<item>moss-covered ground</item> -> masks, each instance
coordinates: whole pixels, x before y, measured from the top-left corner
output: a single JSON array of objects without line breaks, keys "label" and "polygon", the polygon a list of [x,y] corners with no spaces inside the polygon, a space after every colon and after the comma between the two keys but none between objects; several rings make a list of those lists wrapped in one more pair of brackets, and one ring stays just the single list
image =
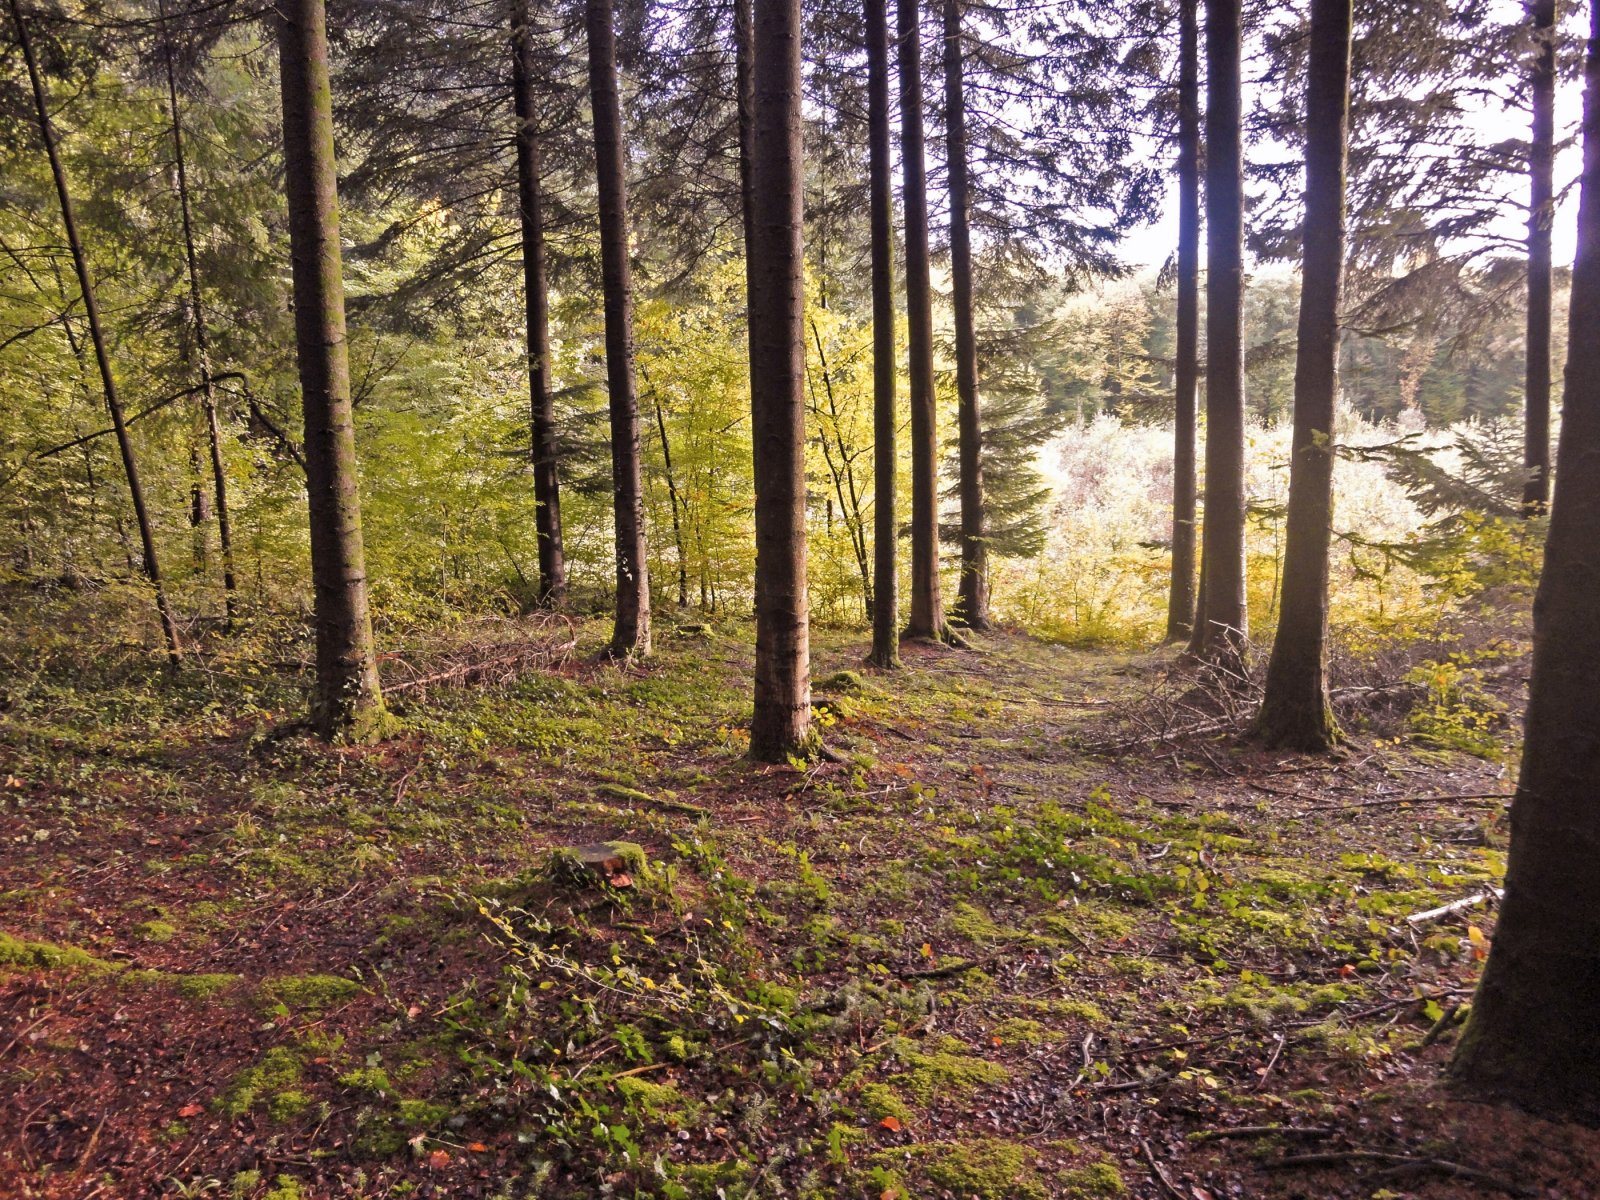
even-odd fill
[{"label": "moss-covered ground", "polygon": [[[1144,703],[1176,667],[1173,652],[1082,652],[997,633],[961,650],[908,646],[900,673],[867,671],[858,634],[815,632],[818,714],[836,761],[758,767],[745,758],[751,627],[731,622],[679,638],[664,621],[655,659],[626,669],[593,661],[607,629],[584,624],[572,659],[505,685],[402,699],[400,735],[376,747],[327,748],[283,725],[299,706],[299,681],[215,659],[174,682],[136,665],[89,679],[51,662],[5,687],[0,723],[0,1194],[32,1197],[293,1196],[1159,1198],[1600,1195],[1600,1140],[1453,1096],[1440,1077],[1493,923],[1493,900],[1430,920],[1407,917],[1493,889],[1502,875],[1512,722],[1484,725],[1473,756],[1376,709],[1333,759],[1271,755],[1228,735],[1130,744],[1107,714]],[[582,847],[627,843],[610,862]]]}]

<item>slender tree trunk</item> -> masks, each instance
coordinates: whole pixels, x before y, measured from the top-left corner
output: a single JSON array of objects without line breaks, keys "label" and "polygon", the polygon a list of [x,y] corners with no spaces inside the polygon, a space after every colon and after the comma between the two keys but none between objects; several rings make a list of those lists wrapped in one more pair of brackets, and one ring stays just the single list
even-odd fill
[{"label": "slender tree trunk", "polygon": [[943,0],[947,167],[949,184],[952,291],[955,326],[956,378],[958,397],[958,437],[961,570],[954,619],[968,627],[980,630],[990,628],[988,559],[983,480],[981,406],[979,398],[970,222],[970,186],[964,97],[961,0]]},{"label": "slender tree trunk", "polygon": [[1200,638],[1200,655],[1217,668],[1219,680],[1242,678],[1248,655],[1245,554],[1243,307],[1243,192],[1241,64],[1241,0],[1207,0],[1206,44],[1207,50],[1206,174],[1207,294],[1206,481],[1204,537],[1205,625]]},{"label": "slender tree trunk", "polygon": [[367,590],[346,337],[331,96],[323,0],[280,0],[277,16],[297,354],[304,418],[304,451],[309,505],[316,634],[316,678],[311,717],[323,737],[368,740],[381,735],[387,725],[376,665]]},{"label": "slender tree trunk", "polygon": [[1600,587],[1596,586],[1595,547],[1600,544],[1600,5],[1593,5],[1585,66],[1583,161],[1563,407],[1551,520],[1534,612],[1534,653],[1520,778],[1511,809],[1511,835],[1504,901],[1487,963],[1452,1068],[1456,1078],[1475,1089],[1560,1117],[1600,1123],[1600,835],[1600,707],[1593,702],[1594,680],[1600,676]]},{"label": "slender tree trunk", "polygon": [[[819,439],[839,503],[840,513],[850,540],[863,586],[862,595],[866,619],[870,622],[874,608],[871,571],[861,511],[860,493],[856,483],[853,464],[857,451],[845,440],[825,349],[816,322],[810,324],[827,402],[827,421],[823,420],[823,413],[812,383],[812,407],[818,418]],[[833,455],[836,446],[840,461],[835,465]],[[828,429],[831,424],[834,440],[829,442]]]},{"label": "slender tree trunk", "polygon": [[747,297],[755,291],[755,272],[750,251],[756,240],[753,225],[754,103],[753,54],[754,34],[752,0],[734,0],[735,81],[739,144],[739,175],[741,206],[741,224],[745,254]]},{"label": "slender tree trunk", "polygon": [[175,667],[181,662],[182,650],[160,570],[151,521],[106,346],[93,281],[78,230],[70,188],[59,152],[41,75],[30,36],[18,0],[8,0],[28,73],[38,124],[51,170],[62,214],[63,225],[78,280],[103,393],[114,428],[140,535],[144,572],[153,589],[170,665]]},{"label": "slender tree trunk", "polygon": [[650,610],[637,395],[634,370],[633,307],[624,150],[616,65],[613,7],[611,0],[585,0],[589,71],[597,170],[613,476],[617,588],[614,630],[609,652],[615,659],[643,656],[651,652]]},{"label": "slender tree trunk", "polygon": [[1194,632],[1195,618],[1198,350],[1198,282],[1200,225],[1199,152],[1198,0],[1179,0],[1180,25],[1177,170],[1179,202],[1174,408],[1173,518],[1171,541],[1171,574],[1166,641],[1186,641]]},{"label": "slender tree trunk", "polygon": [[748,257],[755,283],[748,298],[755,477],[755,598],[757,629],[751,755],[759,761],[776,761],[812,751],[815,738],[811,728],[805,506],[803,169],[801,66],[801,0],[756,0],[752,59],[754,87],[750,225],[753,238]]},{"label": "slender tree trunk", "polygon": [[654,410],[662,451],[671,509],[674,544],[677,563],[678,603],[681,608],[689,606],[687,565],[680,513],[680,498],[673,470],[670,446],[662,405],[657,394],[654,399]]},{"label": "slender tree trunk", "polygon": [[912,552],[910,617],[905,633],[907,637],[941,639],[948,635],[941,596],[937,464],[937,413],[933,374],[932,311],[919,0],[896,0],[898,23],[898,63],[901,93],[901,153],[904,178],[905,238],[912,456]]},{"label": "slender tree trunk", "polygon": [[896,409],[897,375],[897,347],[893,271],[893,201],[887,0],[863,0],[868,64],[868,108],[870,239],[873,325],[874,443],[874,575],[871,664],[884,670],[899,667],[899,623]]},{"label": "slender tree trunk", "polygon": [[1529,79],[1533,110],[1529,160],[1530,200],[1527,239],[1527,292],[1525,392],[1525,480],[1523,506],[1525,515],[1535,516],[1546,512],[1549,494],[1552,274],[1552,225],[1554,214],[1554,113],[1556,82],[1556,0],[1531,0],[1534,56]]},{"label": "slender tree trunk", "polygon": [[1352,0],[1312,0],[1306,102],[1306,209],[1295,383],[1292,450],[1281,607],[1256,730],[1267,744],[1311,752],[1327,751],[1340,739],[1327,689],[1328,556],[1332,524],[1333,426],[1338,389],[1340,307],[1346,247],[1346,173],[1351,57]]},{"label": "slender tree trunk", "polygon": [[512,0],[512,70],[514,114],[517,120],[516,146],[525,295],[526,341],[530,395],[530,456],[534,474],[535,520],[539,561],[538,602],[559,608],[565,601],[567,586],[561,515],[555,421],[550,384],[550,358],[548,316],[548,287],[541,189],[541,146],[534,107],[535,58],[530,0]]},{"label": "slender tree trunk", "polygon": [[209,350],[209,340],[198,270],[187,169],[187,161],[176,80],[174,56],[163,1],[158,7],[171,118],[177,183],[193,329],[202,382],[201,409],[209,450],[212,490],[223,570],[225,615],[230,629],[237,616],[237,583],[226,475]]}]

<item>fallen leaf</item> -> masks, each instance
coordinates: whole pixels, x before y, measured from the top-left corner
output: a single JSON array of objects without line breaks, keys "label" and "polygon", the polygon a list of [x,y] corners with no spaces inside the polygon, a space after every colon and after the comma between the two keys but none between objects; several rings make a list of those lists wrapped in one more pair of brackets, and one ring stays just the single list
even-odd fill
[{"label": "fallen leaf", "polygon": [[204,1110],[202,1105],[195,1103],[191,1103],[185,1105],[178,1110],[178,1116],[185,1119],[200,1115]]},{"label": "fallen leaf", "polygon": [[448,1153],[441,1149],[435,1149],[428,1154],[427,1161],[429,1167],[436,1170],[444,1168],[451,1161]]},{"label": "fallen leaf", "polygon": [[476,1153],[482,1153],[488,1151],[488,1146],[481,1142],[469,1142],[466,1148],[470,1151]]},{"label": "fallen leaf", "polygon": [[1339,971],[1339,975],[1343,978],[1348,978],[1356,974],[1356,968],[1350,964],[1344,964]]},{"label": "fallen leaf", "polygon": [[921,954],[926,958],[933,958],[933,951],[930,943],[924,943],[921,947]]},{"label": "fallen leaf", "polygon": [[900,1120],[893,1116],[886,1116],[880,1121],[880,1125],[884,1128],[892,1132],[900,1132],[902,1129],[902,1124]]}]

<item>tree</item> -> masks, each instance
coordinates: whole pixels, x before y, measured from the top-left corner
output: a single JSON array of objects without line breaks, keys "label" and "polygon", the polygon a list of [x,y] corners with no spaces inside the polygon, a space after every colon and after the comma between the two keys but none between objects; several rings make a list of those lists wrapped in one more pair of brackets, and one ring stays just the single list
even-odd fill
[{"label": "tree", "polygon": [[1562,419],[1549,532],[1534,610],[1534,648],[1521,771],[1511,810],[1511,838],[1503,904],[1492,947],[1451,1071],[1456,1079],[1474,1089],[1556,1115],[1589,1121],[1600,1120],[1600,879],[1595,864],[1600,838],[1600,708],[1592,702],[1593,682],[1600,670],[1600,590],[1595,587],[1593,556],[1600,534],[1600,4],[1593,5],[1585,65],[1582,172]]},{"label": "tree", "polygon": [[1291,466],[1281,604],[1256,731],[1267,745],[1320,753],[1339,739],[1327,690],[1328,558],[1332,524],[1333,424],[1338,388],[1341,290],[1345,258],[1345,177],[1349,107],[1352,0],[1312,0],[1306,106],[1307,123],[1304,240],[1296,364]]},{"label": "tree", "polygon": [[887,669],[898,666],[898,554],[896,410],[897,370],[893,268],[893,204],[889,85],[889,38],[886,0],[864,0],[866,50],[868,59],[868,117],[873,344],[874,438],[874,554],[871,664]]},{"label": "tree", "polygon": [[538,601],[558,607],[566,600],[566,572],[562,533],[555,421],[551,391],[547,269],[542,194],[542,154],[533,87],[535,70],[534,35],[530,0],[513,0],[511,37],[513,105],[517,123],[516,143],[519,207],[525,296],[528,375],[530,394],[530,459],[533,470],[539,567]]},{"label": "tree", "polygon": [[382,734],[386,725],[370,620],[351,400],[325,12],[322,0],[285,0],[276,11],[298,369],[302,393],[306,482],[309,504],[317,671],[310,714],[314,726],[323,737],[369,740]]},{"label": "tree", "polygon": [[1199,155],[1198,0],[1179,0],[1180,39],[1177,102],[1177,153],[1178,203],[1177,292],[1174,369],[1174,444],[1171,573],[1166,640],[1186,641],[1195,630],[1197,393],[1198,389],[1198,270],[1200,222]]},{"label": "tree", "polygon": [[1552,272],[1551,230],[1554,214],[1554,114],[1556,83],[1556,0],[1530,0],[1533,45],[1529,81],[1532,105],[1531,139],[1528,157],[1530,196],[1527,230],[1527,304],[1525,358],[1525,464],[1524,511],[1534,516],[1544,512],[1549,498]]},{"label": "tree", "polygon": [[[158,20],[173,139],[175,187],[179,201],[186,276],[189,290],[189,313],[201,380],[200,403],[208,443],[212,488],[223,573],[225,614],[230,626],[237,616],[237,584],[226,473],[223,457],[207,324],[202,295],[191,208],[187,158],[178,89],[174,49],[163,0],[158,0]],[[204,492],[197,480],[195,513],[200,516]]]},{"label": "tree", "polygon": [[150,517],[123,409],[113,373],[91,273],[78,228],[71,192],[58,147],[42,78],[30,34],[18,0],[8,1],[26,67],[39,131],[47,155],[89,330],[105,402],[111,417],[140,536],[144,572],[155,594],[156,606],[166,644],[169,664],[175,667],[181,662],[182,650],[159,565]]},{"label": "tree", "polygon": [[921,37],[919,0],[897,0],[898,50],[902,132],[901,143],[904,206],[912,465],[911,527],[912,550],[910,614],[905,636],[940,640],[948,636],[941,594],[937,472],[938,452],[937,417],[933,372],[932,295],[923,109]]},{"label": "tree", "polygon": [[649,655],[651,649],[650,612],[637,394],[634,370],[633,308],[624,148],[616,63],[614,18],[611,0],[586,0],[585,10],[600,226],[614,503],[616,574],[615,622],[609,652],[615,659]]},{"label": "tree", "polygon": [[1243,188],[1240,0],[1207,0],[1206,43],[1207,71],[1206,139],[1207,341],[1205,521],[1203,535],[1204,626],[1196,630],[1199,655],[1218,669],[1221,679],[1241,677],[1248,653],[1245,559],[1243,288]]},{"label": "tree", "polygon": [[755,607],[757,628],[751,756],[761,761],[780,761],[811,749],[806,533],[803,185],[800,0],[755,0],[752,51],[752,139],[755,152],[750,171],[751,290],[748,297],[755,494]]},{"label": "tree", "polygon": [[988,552],[985,531],[981,412],[978,391],[977,347],[974,320],[973,271],[970,220],[969,176],[963,83],[961,0],[943,0],[946,145],[950,212],[949,224],[958,406],[959,497],[961,565],[955,619],[972,629],[986,629],[990,626],[989,603]]}]

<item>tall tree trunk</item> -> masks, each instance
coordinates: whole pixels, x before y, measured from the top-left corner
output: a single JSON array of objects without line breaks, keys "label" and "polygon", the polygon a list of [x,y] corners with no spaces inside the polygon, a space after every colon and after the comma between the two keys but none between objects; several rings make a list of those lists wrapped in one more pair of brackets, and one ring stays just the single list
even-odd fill
[{"label": "tall tree trunk", "polygon": [[541,190],[541,146],[534,107],[535,56],[530,0],[512,0],[512,74],[514,111],[517,122],[516,148],[525,296],[526,342],[530,396],[530,456],[534,475],[535,518],[539,563],[538,602],[557,608],[565,602],[567,585],[563,541],[554,409],[551,393],[546,257]]},{"label": "tall tree trunk", "polygon": [[1333,426],[1338,388],[1340,309],[1346,245],[1346,173],[1351,57],[1352,0],[1312,0],[1306,102],[1307,124],[1304,241],[1295,381],[1291,469],[1281,607],[1256,729],[1267,745],[1312,752],[1329,750],[1339,738],[1327,690],[1328,556],[1332,523]]},{"label": "tall tree trunk", "polygon": [[988,562],[983,479],[981,409],[979,400],[970,221],[970,187],[964,95],[961,0],[943,0],[947,167],[949,184],[951,260],[958,401],[958,438],[961,565],[955,619],[968,627],[979,630],[990,628]]},{"label": "tall tree trunk", "polygon": [[1171,574],[1166,641],[1186,641],[1194,632],[1195,615],[1198,349],[1198,281],[1200,224],[1199,151],[1198,0],[1179,0],[1180,25],[1177,163],[1179,206],[1174,384],[1173,520],[1171,539]]},{"label": "tall tree trunk", "polygon": [[[190,313],[201,375],[201,411],[208,441],[212,490],[223,570],[225,615],[230,629],[237,616],[237,582],[225,470],[209,348],[209,338],[198,271],[187,170],[187,160],[177,87],[174,54],[166,19],[164,0],[158,9],[173,136],[176,176],[189,290]],[[196,492],[197,510],[204,493]]]},{"label": "tall tree trunk", "polygon": [[897,0],[898,58],[901,104],[901,154],[904,178],[905,238],[912,457],[912,551],[910,617],[905,633],[908,637],[942,639],[948,635],[941,595],[937,466],[937,414],[933,375],[932,314],[920,19],[920,0]]},{"label": "tall tree trunk", "polygon": [[687,560],[680,516],[681,501],[673,469],[670,444],[662,406],[658,394],[653,396],[653,405],[662,452],[671,510],[674,545],[677,563],[678,606],[687,607],[689,603],[688,594]]},{"label": "tall tree trunk", "polygon": [[1245,554],[1243,307],[1243,192],[1241,64],[1241,0],[1207,0],[1206,44],[1207,52],[1206,170],[1207,308],[1206,464],[1204,550],[1206,588],[1204,629],[1200,633],[1200,655],[1217,668],[1219,680],[1242,678],[1248,655]]},{"label": "tall tree trunk", "polygon": [[1600,8],[1593,4],[1585,67],[1582,172],[1563,407],[1551,520],[1534,612],[1534,653],[1520,778],[1511,809],[1511,833],[1504,902],[1487,963],[1452,1067],[1455,1078],[1477,1089],[1558,1116],[1600,1122],[1600,834],[1600,707],[1593,702],[1594,680],[1600,676],[1600,588],[1596,587],[1595,548],[1600,542]]},{"label": "tall tree trunk", "polygon": [[112,421],[140,534],[144,572],[153,589],[170,665],[175,667],[181,662],[182,650],[160,570],[151,523],[101,324],[95,289],[79,233],[71,193],[59,151],[41,75],[30,36],[18,0],[8,0],[28,73],[38,124],[53,177],[69,247],[81,293],[105,401]]},{"label": "tall tree trunk", "polygon": [[650,612],[637,394],[634,369],[633,308],[624,150],[616,64],[613,7],[611,0],[585,0],[589,72],[597,171],[613,477],[617,584],[614,631],[609,651],[615,659],[647,655],[651,652]]},{"label": "tall tree trunk", "polygon": [[755,274],[750,252],[755,240],[753,223],[754,104],[753,55],[754,34],[752,0],[734,0],[735,82],[739,145],[739,168],[741,226],[744,246],[747,296],[755,291]]},{"label": "tall tree trunk", "polygon": [[891,669],[899,666],[899,622],[896,411],[897,347],[893,273],[893,201],[887,0],[863,0],[868,64],[868,110],[870,241],[873,329],[874,445],[874,555],[872,643],[868,661],[879,668]]},{"label": "tall tree trunk", "polygon": [[748,298],[755,481],[755,571],[756,651],[751,756],[760,761],[777,761],[812,750],[815,738],[811,728],[805,506],[805,470],[803,184],[800,0],[757,0],[754,13],[753,72],[754,83],[750,261],[755,283]]},{"label": "tall tree trunk", "polygon": [[315,727],[323,737],[368,740],[385,732],[386,720],[375,659],[364,556],[346,336],[331,95],[323,0],[281,0],[277,15],[297,355],[304,419],[304,452],[309,506],[316,635],[316,677],[311,716]]},{"label": "tall tree trunk", "polygon": [[1556,0],[1530,0],[1535,50],[1529,79],[1532,102],[1532,123],[1529,158],[1530,198],[1527,238],[1527,293],[1525,391],[1525,480],[1523,506],[1526,515],[1539,515],[1546,511],[1549,495],[1552,274],[1552,225],[1554,214],[1554,112],[1556,81]]}]

